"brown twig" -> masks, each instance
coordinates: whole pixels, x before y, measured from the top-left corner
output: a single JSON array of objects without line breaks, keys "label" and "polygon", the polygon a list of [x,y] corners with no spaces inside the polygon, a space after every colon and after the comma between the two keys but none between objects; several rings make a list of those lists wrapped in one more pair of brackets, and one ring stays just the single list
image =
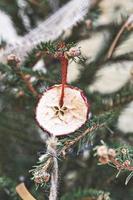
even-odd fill
[{"label": "brown twig", "polygon": [[37,91],[35,89],[32,84],[25,76],[20,70],[18,74],[20,75],[20,77],[23,81],[31,93],[36,97],[40,96],[39,95]]},{"label": "brown twig", "polygon": [[128,21],[126,21],[119,31],[114,40],[108,52],[107,57],[109,60],[111,58],[114,51],[119,40],[121,36],[124,32],[126,28],[127,22]]},{"label": "brown twig", "polygon": [[14,70],[16,73],[23,81],[26,85],[29,90],[34,96],[39,97],[39,95],[37,91],[35,89],[32,84],[26,77],[21,70],[20,65],[20,60],[16,55],[12,54],[10,54],[7,58],[8,64],[11,66],[15,67],[15,70]]},{"label": "brown twig", "polygon": [[66,151],[68,149],[76,143],[78,142],[88,134],[99,128],[103,127],[105,124],[96,124],[94,125],[90,128],[88,128],[80,135],[74,139],[70,141],[67,141],[64,145],[64,146],[59,153],[59,155],[64,155],[64,154]]},{"label": "brown twig", "polygon": [[[128,95],[130,96],[125,96],[121,97],[121,99],[120,100],[115,102],[110,105],[108,104],[104,104],[103,102],[104,108],[104,113],[109,112],[114,112],[115,111],[116,112],[120,110],[122,106],[123,106],[132,101],[133,99],[133,95]],[[102,109],[97,111],[96,110],[95,115],[98,115],[103,114],[103,108],[102,110],[103,107],[100,108]]]},{"label": "brown twig", "polygon": [[111,158],[110,161],[115,165],[118,170],[124,170],[133,171],[133,166],[127,165],[125,165],[117,160],[116,158]]},{"label": "brown twig", "polygon": [[133,23],[133,16],[131,15],[130,15],[119,31],[116,36],[108,52],[107,57],[109,60],[111,58],[113,53],[120,38],[124,32],[126,30],[130,31],[131,30],[133,26],[132,27]]},{"label": "brown twig", "polygon": [[111,105],[107,105],[107,107],[105,104],[105,111],[109,111],[113,109],[111,108],[115,109],[116,107],[118,109],[122,106],[128,103],[133,100],[133,95],[127,95],[129,96],[124,96],[120,98],[120,100],[115,102]]}]

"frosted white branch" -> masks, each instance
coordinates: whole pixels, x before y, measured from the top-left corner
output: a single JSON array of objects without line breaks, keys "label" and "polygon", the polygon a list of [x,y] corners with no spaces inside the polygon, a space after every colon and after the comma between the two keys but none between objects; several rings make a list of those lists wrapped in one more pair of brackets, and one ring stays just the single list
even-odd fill
[{"label": "frosted white branch", "polygon": [[42,41],[44,42],[56,40],[63,32],[77,24],[77,22],[81,21],[87,13],[89,9],[91,6],[91,0],[71,0],[71,1],[61,8],[51,16],[43,22],[36,28],[31,31],[22,38],[17,44],[13,44],[11,48],[11,46],[7,46],[6,50],[0,57],[0,61],[3,62],[6,60],[7,55],[13,53],[23,61],[27,55],[36,45]]}]

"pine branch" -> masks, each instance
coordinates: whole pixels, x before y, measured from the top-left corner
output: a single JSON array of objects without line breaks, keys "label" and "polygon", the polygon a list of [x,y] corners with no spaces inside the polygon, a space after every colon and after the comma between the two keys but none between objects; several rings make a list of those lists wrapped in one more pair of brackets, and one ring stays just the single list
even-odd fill
[{"label": "pine branch", "polygon": [[[105,125],[103,124],[94,124],[91,128],[87,128],[83,133],[78,136],[75,135],[75,139],[69,139],[65,138],[65,142],[64,139],[62,139],[58,140],[57,151],[57,158],[60,159],[65,157],[69,149],[70,148],[75,145],[87,135],[90,134],[95,131],[99,128],[103,127]],[[44,173],[46,174],[49,173],[53,165],[53,158],[51,154],[47,154],[47,151],[45,155],[44,153],[44,160],[39,163],[38,164],[38,165],[34,167],[35,168],[29,171],[32,173],[35,183],[40,184],[43,186],[45,184],[46,180]]]},{"label": "pine branch", "polygon": [[67,140],[64,145],[64,146],[60,152],[59,151],[59,155],[61,155],[65,156],[66,152],[67,150],[68,152],[68,149],[72,146],[73,146],[77,143],[87,135],[90,133],[92,133],[92,132],[97,130],[97,129],[102,127],[106,124],[96,124],[94,125],[90,128],[88,128],[80,135],[74,139],[70,140],[71,141]]},{"label": "pine branch", "polygon": [[116,168],[118,170],[118,174],[115,176],[118,177],[121,171],[127,171],[131,172],[127,179],[126,180],[126,185],[131,178],[133,174],[133,148],[128,146],[125,146],[114,149],[110,148],[109,149],[103,141],[101,146],[96,146],[94,150],[96,150],[95,156],[96,154],[99,158],[99,160],[100,164],[104,165],[107,164],[111,166],[112,167]]},{"label": "pine branch", "polygon": [[25,76],[21,70],[19,59],[14,55],[10,55],[9,57],[8,55],[8,64],[12,67],[13,67],[14,70],[16,74],[20,77],[27,87],[31,93],[35,96],[39,97],[39,95],[37,91],[35,89],[32,84]]},{"label": "pine branch", "polygon": [[92,108],[92,112],[93,112],[97,115],[101,114],[99,113],[113,112],[111,111],[118,112],[122,109],[122,108],[133,100],[133,89],[132,85],[130,86],[129,87],[129,83],[126,83],[128,84],[119,91],[113,94],[107,95],[102,95],[95,93],[92,95],[91,93],[89,96],[90,100],[94,102]]},{"label": "pine branch", "polygon": [[86,200],[84,199],[88,200],[86,199],[91,200],[96,200],[100,199],[105,200],[110,200],[113,198],[110,198],[110,194],[107,192],[102,191],[100,190],[101,191],[94,189],[86,189],[78,188],[80,189],[76,189],[71,192],[70,192],[66,194],[61,197],[61,200]]}]

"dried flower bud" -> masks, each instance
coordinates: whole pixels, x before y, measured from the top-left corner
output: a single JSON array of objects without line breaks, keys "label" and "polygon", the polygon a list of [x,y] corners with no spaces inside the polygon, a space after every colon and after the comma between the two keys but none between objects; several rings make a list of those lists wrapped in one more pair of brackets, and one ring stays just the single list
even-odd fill
[{"label": "dried flower bud", "polygon": [[15,55],[14,54],[10,54],[10,56],[9,54],[7,58],[8,64],[16,64],[20,63],[20,59]]},{"label": "dried flower bud", "polygon": [[50,179],[50,174],[48,173],[44,175],[46,176],[43,178],[46,184]]},{"label": "dried flower bud", "polygon": [[66,156],[66,151],[64,150],[61,152],[63,157],[64,159]]},{"label": "dried flower bud", "polygon": [[122,148],[121,151],[122,154],[125,155],[128,153],[128,149],[124,148]]},{"label": "dried flower bud", "polygon": [[108,151],[108,153],[109,157],[114,158],[116,157],[116,151],[115,150],[110,148]]},{"label": "dried flower bud", "polygon": [[43,54],[41,53],[43,52],[39,51],[35,54],[36,58],[38,58]]},{"label": "dried flower bud", "polygon": [[25,76],[24,74],[24,78],[28,81],[30,80],[31,76],[30,74],[26,74]]},{"label": "dried flower bud", "polygon": [[80,49],[79,48],[75,48],[73,47],[71,48],[70,48],[68,52],[66,52],[69,57],[76,57],[80,55],[81,53]]},{"label": "dried flower bud", "polygon": [[109,193],[102,193],[104,194],[100,194],[97,199],[98,200],[110,200]]},{"label": "dried flower bud", "polygon": [[63,56],[63,52],[61,51],[57,51],[54,55],[55,58],[59,58]]},{"label": "dried flower bud", "polygon": [[110,161],[108,156],[106,155],[107,156],[102,156],[99,158],[99,162],[102,164],[108,164]]},{"label": "dried flower bud", "polygon": [[48,182],[50,178],[50,174],[46,172],[40,170],[40,171],[36,172],[35,171],[34,178],[35,183],[39,184],[43,183],[47,183]]},{"label": "dried flower bud", "polygon": [[124,167],[128,167],[131,163],[130,160],[126,160],[123,164]]},{"label": "dried flower bud", "polygon": [[24,91],[20,90],[17,94],[17,97],[23,97],[25,95]]},{"label": "dried flower bud", "polygon": [[38,79],[34,76],[31,76],[30,80],[28,80],[32,83],[36,81]]},{"label": "dried flower bud", "polygon": [[108,150],[106,146],[104,145],[100,146],[97,148],[97,155],[100,156],[104,156],[108,155]]}]

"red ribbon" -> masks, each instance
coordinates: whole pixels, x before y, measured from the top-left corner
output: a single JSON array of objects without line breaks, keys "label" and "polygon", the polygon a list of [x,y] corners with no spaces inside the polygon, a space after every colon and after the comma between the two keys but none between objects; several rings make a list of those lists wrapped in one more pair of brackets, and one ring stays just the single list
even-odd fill
[{"label": "red ribbon", "polygon": [[63,103],[64,97],[64,92],[65,86],[67,82],[67,72],[68,64],[68,60],[69,59],[65,58],[65,56],[63,56],[60,58],[61,66],[61,70],[62,84],[61,93],[60,102],[59,103],[62,108],[64,101]]}]

